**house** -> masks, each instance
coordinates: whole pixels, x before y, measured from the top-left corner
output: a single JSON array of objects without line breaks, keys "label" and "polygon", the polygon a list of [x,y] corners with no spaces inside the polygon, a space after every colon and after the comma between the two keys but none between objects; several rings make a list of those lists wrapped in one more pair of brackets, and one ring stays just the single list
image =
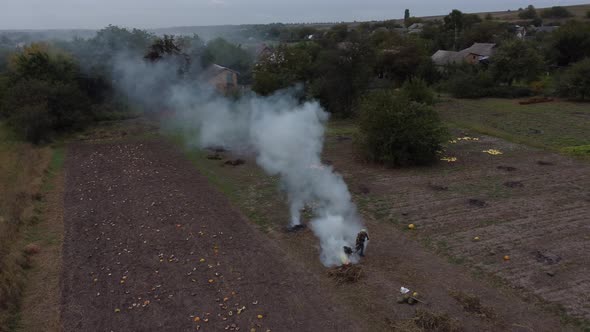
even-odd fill
[{"label": "house", "polygon": [[438,50],[435,54],[431,56],[432,61],[438,66],[444,66],[461,63],[462,59],[459,52],[442,50]]},{"label": "house", "polygon": [[551,33],[558,29],[560,27],[558,26],[538,26],[540,27],[535,27],[533,28],[536,33]]},{"label": "house", "polygon": [[256,59],[260,59],[271,55],[273,53],[273,49],[266,44],[267,43],[263,43],[258,45],[257,44],[255,52],[256,54]]},{"label": "house", "polygon": [[482,60],[488,59],[492,56],[495,51],[496,44],[492,43],[474,43],[472,46],[459,52],[464,61],[471,64],[478,64]]},{"label": "house", "polygon": [[407,28],[407,33],[410,34],[418,34],[422,33],[424,26],[424,24],[422,23],[414,23]]},{"label": "house", "polygon": [[215,64],[213,64],[204,71],[203,76],[204,80],[221,93],[226,94],[237,91],[239,87],[238,86],[238,72],[228,68]]},{"label": "house", "polygon": [[527,35],[527,28],[523,26],[515,25],[514,28],[516,35],[517,38],[522,40],[523,38],[524,40]]},{"label": "house", "polygon": [[453,51],[439,50],[430,57],[437,66],[444,66],[463,63],[476,64],[483,62],[487,62],[494,53],[495,52],[496,44],[490,43],[475,43],[470,47],[458,52]]}]

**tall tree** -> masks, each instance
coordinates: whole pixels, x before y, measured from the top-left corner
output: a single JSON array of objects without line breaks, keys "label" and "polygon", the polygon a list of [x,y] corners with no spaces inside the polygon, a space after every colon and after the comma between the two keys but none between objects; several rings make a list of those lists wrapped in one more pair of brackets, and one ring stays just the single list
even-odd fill
[{"label": "tall tree", "polygon": [[444,18],[444,24],[446,29],[454,31],[454,49],[457,50],[457,42],[459,37],[459,33],[463,30],[463,20],[464,16],[462,12],[456,9],[454,9],[451,13]]},{"label": "tall tree", "polygon": [[410,11],[409,9],[405,9],[404,18],[404,23],[407,28],[408,26],[408,21],[410,17]]},{"label": "tall tree", "polygon": [[496,80],[511,85],[516,81],[521,80],[526,80],[531,81],[535,79],[544,68],[544,63],[542,58],[537,50],[533,46],[526,42],[521,40],[516,39],[506,42],[501,46],[493,57],[492,71]]}]

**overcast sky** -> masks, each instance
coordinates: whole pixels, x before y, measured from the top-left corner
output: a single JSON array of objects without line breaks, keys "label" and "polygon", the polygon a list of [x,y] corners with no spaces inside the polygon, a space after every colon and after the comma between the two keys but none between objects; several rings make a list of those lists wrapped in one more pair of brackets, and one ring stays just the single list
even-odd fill
[{"label": "overcast sky", "polygon": [[532,4],[538,7],[588,3],[590,0],[540,0],[534,1],[504,0],[350,0],[0,0],[0,29],[22,29],[101,28],[111,24],[128,27],[149,28],[195,25],[210,25],[281,22],[287,23],[300,22],[326,22],[379,20],[403,17],[404,8],[410,8],[412,15],[420,16],[444,14],[455,8],[468,12],[514,9]]}]

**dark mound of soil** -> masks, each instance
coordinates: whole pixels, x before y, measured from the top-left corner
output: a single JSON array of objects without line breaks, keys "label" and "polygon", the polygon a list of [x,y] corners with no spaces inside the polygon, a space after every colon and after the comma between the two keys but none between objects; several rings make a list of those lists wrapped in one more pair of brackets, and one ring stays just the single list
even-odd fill
[{"label": "dark mound of soil", "polygon": [[511,188],[520,188],[524,187],[524,184],[522,182],[518,181],[509,181],[504,183],[504,186]]},{"label": "dark mound of soil", "polygon": [[220,147],[208,147],[207,150],[217,153],[221,153],[229,151],[225,149],[226,148]]},{"label": "dark mound of soil", "polygon": [[349,283],[356,283],[362,276],[362,269],[360,266],[351,264],[347,264],[334,268],[328,271],[328,276],[335,280],[338,284]]},{"label": "dark mound of soil", "polygon": [[498,166],[497,169],[502,170],[509,172],[516,171],[517,169],[517,168],[510,166]]},{"label": "dark mound of soil", "polygon": [[305,230],[307,227],[307,226],[303,224],[299,224],[299,225],[290,226],[287,228],[287,232],[289,233],[293,233]]},{"label": "dark mound of soil", "polygon": [[429,186],[432,190],[437,191],[448,191],[448,186],[439,185],[435,184],[429,184]]},{"label": "dark mound of soil", "polygon": [[370,192],[370,188],[368,186],[364,185],[363,186],[362,184],[358,186],[358,191],[363,194],[369,194]]},{"label": "dark mound of soil", "polygon": [[223,159],[221,155],[219,153],[215,153],[213,154],[207,155],[207,157],[206,158],[210,160],[221,160]]},{"label": "dark mound of soil", "polygon": [[539,160],[541,161],[537,161],[537,164],[543,166],[550,166],[555,165],[551,162],[545,161]]},{"label": "dark mound of soil", "polygon": [[245,164],[245,160],[240,159],[237,159],[233,160],[229,160],[224,163],[224,165],[237,166]]},{"label": "dark mound of soil", "polygon": [[460,292],[451,292],[451,296],[462,306],[465,311],[479,316],[485,318],[492,318],[494,315],[493,311],[489,308],[482,305],[480,300],[477,296],[465,293],[458,291]]},{"label": "dark mound of soil", "polygon": [[469,199],[468,201],[469,205],[477,207],[485,207],[487,205],[485,201],[478,199]]},{"label": "dark mound of soil", "polygon": [[545,251],[541,251],[537,250],[539,251],[533,252],[533,254],[538,262],[543,263],[548,265],[552,265],[557,263],[561,261],[561,257],[557,255],[550,252]]}]

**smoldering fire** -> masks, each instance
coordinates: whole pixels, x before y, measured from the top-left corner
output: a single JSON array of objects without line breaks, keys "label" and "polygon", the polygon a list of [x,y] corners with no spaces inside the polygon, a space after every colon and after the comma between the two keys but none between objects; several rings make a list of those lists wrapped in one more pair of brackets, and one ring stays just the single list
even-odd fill
[{"label": "smoldering fire", "polygon": [[[119,85],[129,96],[147,103],[164,103],[165,107],[175,110],[175,128],[184,134],[188,143],[196,147],[220,146],[230,150],[242,150],[254,153],[258,164],[267,174],[280,176],[282,190],[286,192],[290,205],[291,225],[299,225],[301,221],[300,211],[307,205],[312,207],[314,216],[309,225],[320,241],[322,263],[327,266],[342,265],[343,247],[354,243],[357,232],[362,228],[362,223],[343,178],[330,166],[322,164],[321,159],[327,114],[316,101],[302,103],[295,97],[297,88],[282,91],[267,97],[247,94],[233,101],[217,94],[207,85],[197,80],[175,79],[176,71],[170,69],[171,64],[165,62],[151,63],[121,57],[115,67]],[[153,100],[153,91],[166,90],[158,94],[160,100]],[[355,262],[354,254],[351,258]]]}]

